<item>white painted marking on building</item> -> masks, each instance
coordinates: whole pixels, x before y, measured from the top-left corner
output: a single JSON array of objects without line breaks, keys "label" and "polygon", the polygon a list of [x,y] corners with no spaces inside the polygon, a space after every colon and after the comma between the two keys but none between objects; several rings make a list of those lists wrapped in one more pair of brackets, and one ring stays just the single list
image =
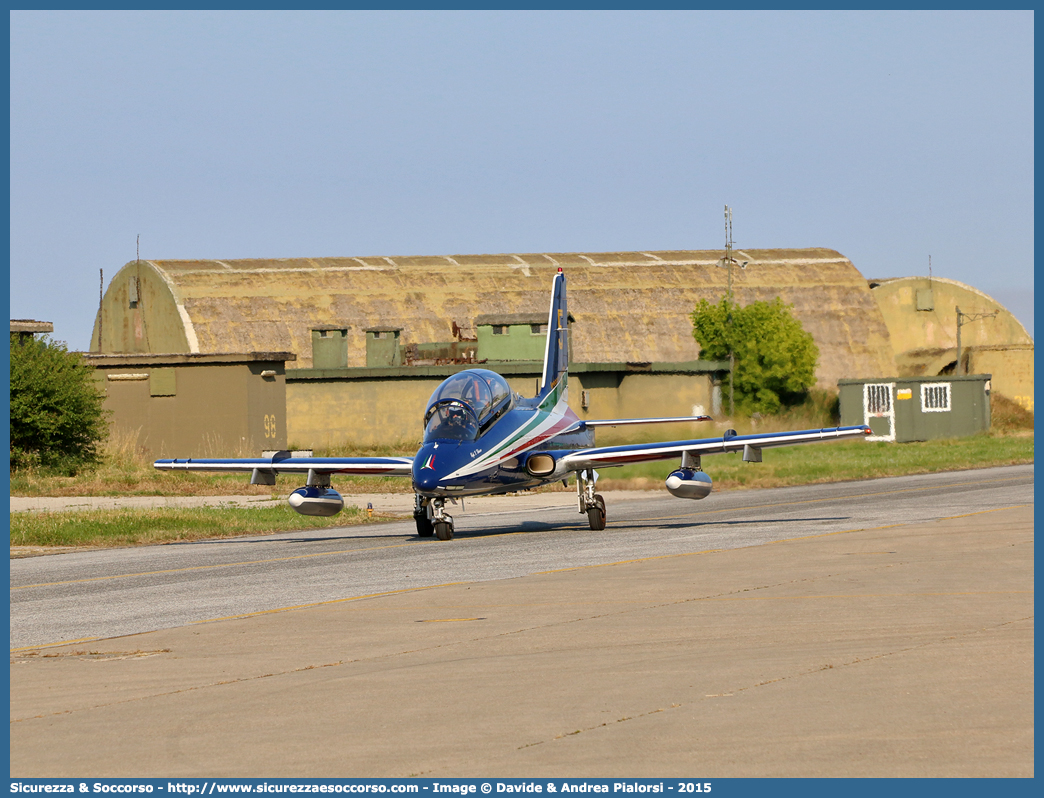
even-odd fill
[{"label": "white painted marking on building", "polygon": [[200,353],[198,340],[195,332],[193,323],[184,305],[179,302],[176,305],[184,326],[190,353]]},{"label": "white painted marking on building", "polygon": [[[325,272],[358,272],[369,271],[384,272],[394,270],[387,267],[373,266],[346,267],[342,266],[312,266],[306,267],[270,268],[258,269],[236,269],[234,273],[247,275],[254,274],[302,273]],[[206,269],[196,270],[179,270],[178,274],[194,275],[203,274],[213,274],[216,270]]]},{"label": "white painted marking on building", "polygon": [[[174,282],[170,278],[168,274],[157,263],[148,260],[145,262],[152,266],[167,286],[173,296],[180,317],[182,321],[190,353],[199,353],[199,345],[193,322],[189,316]],[[211,270],[198,270],[202,272]]]}]

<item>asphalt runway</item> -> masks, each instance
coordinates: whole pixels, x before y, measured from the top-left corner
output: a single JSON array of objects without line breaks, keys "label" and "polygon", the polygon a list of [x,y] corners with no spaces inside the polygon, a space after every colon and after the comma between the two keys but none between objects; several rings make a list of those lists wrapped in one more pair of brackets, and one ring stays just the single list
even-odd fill
[{"label": "asphalt runway", "polygon": [[609,498],[610,527],[592,534],[574,509],[506,498],[506,511],[461,514],[456,541],[419,541],[405,523],[253,539],[47,556],[12,561],[12,650],[10,772],[13,777],[536,777],[574,776],[686,778],[821,776],[1033,777],[1034,773],[1034,697],[1033,466],[1014,467],[783,490],[725,492],[701,501]]},{"label": "asphalt runway", "polygon": [[512,497],[502,497],[504,511],[456,514],[456,538],[448,542],[418,538],[412,521],[368,525],[256,537],[71,553],[11,560],[11,650],[119,636],[278,609],[440,585],[497,580],[562,569],[698,551],[740,548],[801,536],[924,521],[1033,502],[1033,465],[767,490],[714,493],[702,501],[679,500],[664,493],[650,493],[649,498],[617,502],[607,493],[608,527],[593,533],[574,505],[562,507],[563,495],[550,493],[547,507],[513,507]]}]

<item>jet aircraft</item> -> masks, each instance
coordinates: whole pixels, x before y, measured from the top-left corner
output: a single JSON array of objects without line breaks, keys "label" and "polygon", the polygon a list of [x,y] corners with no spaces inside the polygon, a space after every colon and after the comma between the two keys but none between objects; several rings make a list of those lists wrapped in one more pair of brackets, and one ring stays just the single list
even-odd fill
[{"label": "jet aircraft", "polygon": [[594,531],[606,528],[606,509],[603,497],[595,492],[597,469],[647,461],[680,459],[680,467],[668,476],[665,489],[678,498],[703,499],[711,492],[712,480],[701,468],[703,455],[742,451],[744,461],[761,462],[761,449],[787,445],[860,438],[871,433],[866,425],[739,436],[731,429],[719,437],[603,447],[594,446],[596,427],[711,420],[709,416],[595,420],[582,420],[568,407],[568,319],[565,275],[561,268],[554,277],[541,385],[536,398],[524,398],[512,390],[505,378],[491,370],[476,368],[460,371],[441,383],[428,401],[423,418],[423,442],[414,457],[292,457],[285,451],[264,459],[167,459],[154,462],[155,469],[251,473],[251,484],[274,485],[278,473],[305,474],[306,485],[292,492],[287,501],[298,513],[331,517],[344,507],[343,499],[331,486],[332,474],[400,476],[411,478],[415,499],[414,515],[418,536],[452,540],[455,525],[445,505],[462,497],[497,494],[526,490],[576,476],[578,508]]}]

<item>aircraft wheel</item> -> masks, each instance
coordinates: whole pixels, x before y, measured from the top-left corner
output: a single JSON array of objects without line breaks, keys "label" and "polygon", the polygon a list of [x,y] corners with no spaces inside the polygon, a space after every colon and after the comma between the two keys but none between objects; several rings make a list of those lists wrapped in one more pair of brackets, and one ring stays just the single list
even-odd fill
[{"label": "aircraft wheel", "polygon": [[434,535],[434,528],[432,522],[427,516],[426,512],[419,513],[415,513],[414,517],[417,529],[418,536],[423,537],[430,537]]},{"label": "aircraft wheel", "polygon": [[595,501],[594,505],[588,507],[587,513],[591,530],[600,531],[605,529],[606,521],[606,515],[604,499],[601,495],[596,494],[594,497]]},{"label": "aircraft wheel", "polygon": [[434,522],[434,533],[439,540],[451,540],[453,537],[453,527],[451,523],[445,522]]}]

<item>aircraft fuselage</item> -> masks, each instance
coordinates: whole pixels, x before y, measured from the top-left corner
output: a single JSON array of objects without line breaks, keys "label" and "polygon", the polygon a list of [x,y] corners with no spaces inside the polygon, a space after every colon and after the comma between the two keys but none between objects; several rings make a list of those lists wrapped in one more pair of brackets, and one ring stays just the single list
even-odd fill
[{"label": "aircraft fuselage", "polygon": [[425,442],[415,455],[412,474],[415,492],[425,497],[443,497],[496,494],[530,489],[557,481],[562,478],[530,464],[530,460],[541,454],[555,456],[554,452],[594,446],[594,430],[581,428],[564,434],[556,431],[577,426],[578,420],[571,413],[557,417],[532,405],[533,400],[522,400],[519,405],[508,411],[475,440],[436,439]]}]

